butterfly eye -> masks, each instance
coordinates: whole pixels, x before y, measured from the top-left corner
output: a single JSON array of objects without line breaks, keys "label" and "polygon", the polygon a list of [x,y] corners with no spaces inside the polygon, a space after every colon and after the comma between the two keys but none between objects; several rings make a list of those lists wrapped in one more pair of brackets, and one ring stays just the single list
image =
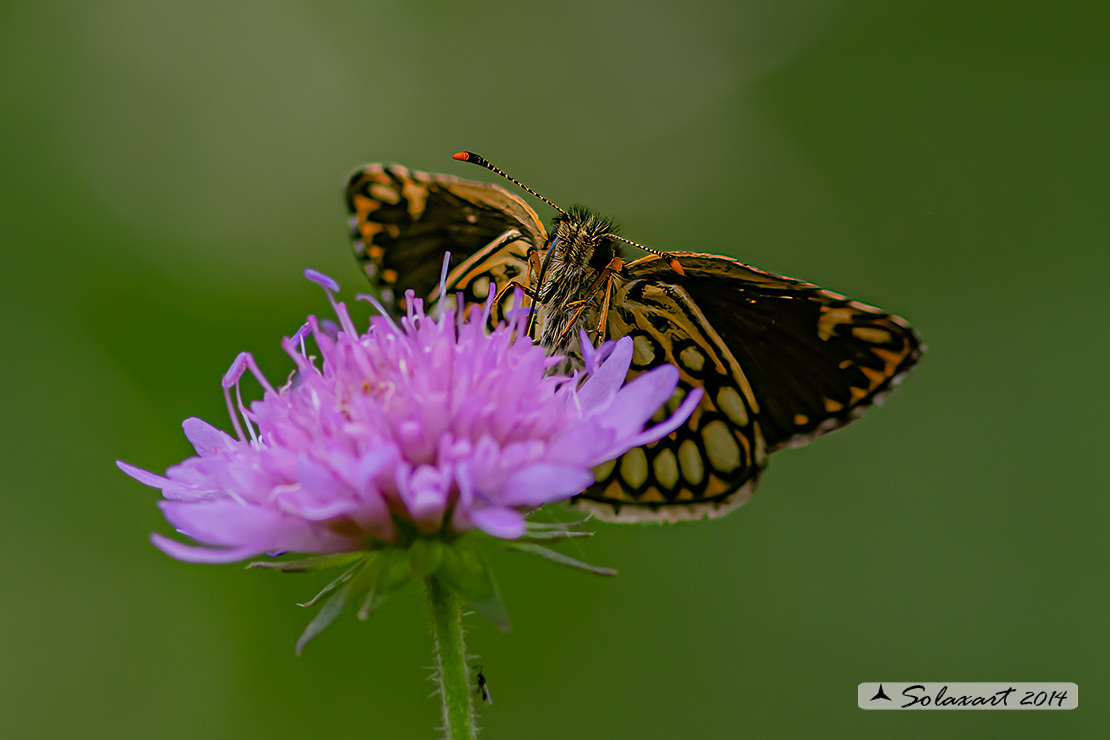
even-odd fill
[{"label": "butterfly eye", "polygon": [[616,244],[612,239],[605,237],[598,242],[594,249],[590,259],[590,267],[596,270],[602,270],[611,262],[616,253]]}]

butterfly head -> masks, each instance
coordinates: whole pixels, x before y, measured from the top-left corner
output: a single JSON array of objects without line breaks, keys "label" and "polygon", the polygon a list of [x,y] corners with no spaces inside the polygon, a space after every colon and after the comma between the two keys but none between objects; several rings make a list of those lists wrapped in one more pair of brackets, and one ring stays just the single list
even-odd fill
[{"label": "butterfly head", "polygon": [[613,222],[609,219],[598,215],[576,204],[565,214],[555,218],[552,234],[547,247],[553,261],[569,267],[584,269],[600,270],[609,265],[613,258],[620,256],[620,250],[616,240]]}]

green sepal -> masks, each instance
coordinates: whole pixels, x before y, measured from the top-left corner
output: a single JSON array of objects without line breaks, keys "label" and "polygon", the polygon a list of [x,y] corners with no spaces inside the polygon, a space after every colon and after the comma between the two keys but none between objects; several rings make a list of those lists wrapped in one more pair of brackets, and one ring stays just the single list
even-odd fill
[{"label": "green sepal", "polygon": [[364,562],[353,567],[337,579],[309,603],[313,603],[343,580],[348,582],[327,600],[296,642],[296,655],[301,655],[303,649],[306,644],[325,629],[346,609],[352,598],[359,575],[363,574],[373,566],[373,562]]},{"label": "green sepal", "polygon": [[360,558],[358,562],[327,585],[315,596],[307,602],[298,603],[299,606],[306,607],[314,605],[322,597],[350,580],[364,564],[374,559],[377,553],[360,553]]},{"label": "green sepal", "polygon": [[405,550],[389,549],[383,551],[352,583],[352,592],[358,596],[362,596],[362,601],[356,616],[361,621],[366,621],[372,611],[385,602],[390,595],[415,577],[411,553]]},{"label": "green sepal", "polygon": [[470,541],[461,538],[451,545],[443,548],[442,560],[436,573],[437,577],[477,611],[503,632],[507,632],[511,624],[497,584],[486,561]]},{"label": "green sepal", "polygon": [[281,561],[255,561],[248,564],[246,569],[260,568],[292,573],[310,572],[345,565],[365,557],[366,552],[358,552],[331,554],[295,560]]},{"label": "green sepal", "polygon": [[566,566],[587,571],[601,576],[614,577],[619,573],[614,569],[590,565],[554,550],[531,542],[513,541],[508,541],[503,544],[508,548],[517,550],[544,558]]},{"label": "green sepal", "polygon": [[443,559],[444,551],[447,546],[441,539],[419,538],[412,542],[408,551],[414,577],[422,579],[435,573],[439,568]]},{"label": "green sepal", "polygon": [[576,529],[590,521],[591,516],[584,519],[573,521],[561,521],[549,522],[527,521],[524,535],[515,541],[530,542],[556,542],[566,539],[593,536],[593,532]]},{"label": "green sepal", "polygon": [[533,520],[526,521],[526,536],[533,536],[536,532],[545,531],[568,531],[585,524],[591,520],[593,516],[589,516],[584,519],[574,521],[558,522],[541,522]]},{"label": "green sepal", "polygon": [[550,530],[539,530],[528,532],[524,535],[515,541],[522,542],[538,542],[542,541],[551,542],[555,542],[571,538],[590,537],[595,533],[588,531],[572,531]]}]

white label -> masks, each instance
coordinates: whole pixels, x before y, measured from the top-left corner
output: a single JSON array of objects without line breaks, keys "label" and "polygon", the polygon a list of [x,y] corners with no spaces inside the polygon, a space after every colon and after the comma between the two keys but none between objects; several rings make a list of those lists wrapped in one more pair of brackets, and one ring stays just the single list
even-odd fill
[{"label": "white label", "polygon": [[985,709],[1017,709],[1022,710],[1075,709],[1078,705],[1078,688],[1076,683],[1056,682],[895,682],[862,682],[858,687],[858,706],[863,709],[897,710],[903,709],[976,710]]}]

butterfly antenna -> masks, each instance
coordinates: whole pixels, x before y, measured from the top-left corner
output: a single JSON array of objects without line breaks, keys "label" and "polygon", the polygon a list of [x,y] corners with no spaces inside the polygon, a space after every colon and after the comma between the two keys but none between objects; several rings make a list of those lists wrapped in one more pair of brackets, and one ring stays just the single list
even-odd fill
[{"label": "butterfly antenna", "polygon": [[656,250],[639,243],[615,234],[608,234],[609,238],[621,241],[637,247],[649,253],[654,254],[664,259],[673,270],[680,275],[685,275],[684,271],[681,264],[676,256],[670,253]]},{"label": "butterfly antenna", "polygon": [[[451,155],[454,160],[473,163],[484,167],[508,180],[553,208],[564,216],[568,216],[568,213],[553,202],[495,166],[483,157],[472,152],[461,151]],[[653,249],[641,244],[615,234],[608,234],[610,238],[625,242],[664,259],[675,272],[681,275],[685,275],[682,265],[677,258],[672,254]],[[541,280],[544,271],[541,269]]]},{"label": "butterfly antenna", "polygon": [[565,216],[569,215],[565,210],[561,208],[553,202],[511,176],[492,164],[484,158],[474,153],[466,151],[461,151],[452,155],[453,159],[460,161],[473,163],[484,167],[508,180],[535,197],[539,199]]}]

